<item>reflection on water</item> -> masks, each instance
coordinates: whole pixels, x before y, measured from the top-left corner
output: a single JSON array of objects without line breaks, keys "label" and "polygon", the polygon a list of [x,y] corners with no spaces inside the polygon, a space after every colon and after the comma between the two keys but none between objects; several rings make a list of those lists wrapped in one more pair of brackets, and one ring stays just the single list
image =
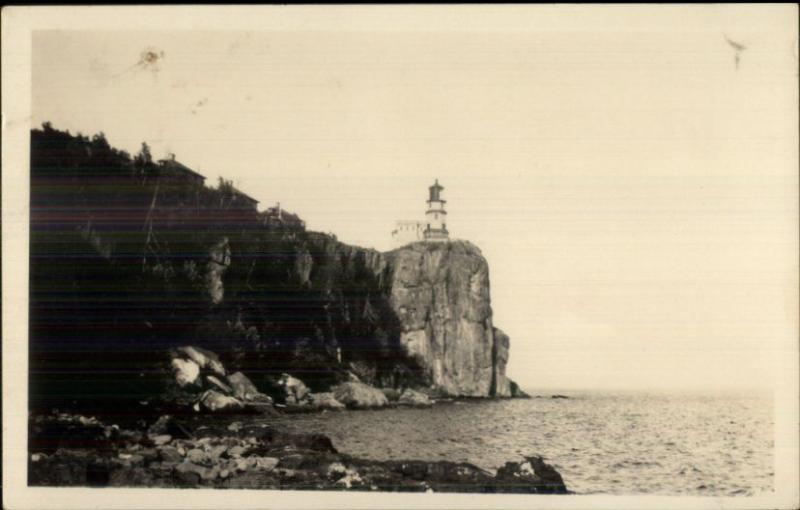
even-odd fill
[{"label": "reflection on water", "polygon": [[319,432],[329,435],[340,451],[362,457],[376,459],[418,459],[464,461],[492,470],[525,454],[541,454],[561,472],[569,488],[577,493],[640,494],[685,494],[717,496],[752,495],[773,490],[773,408],[771,400],[763,397],[575,394],[571,399],[541,399],[444,403],[428,409],[395,409],[368,411],[331,412],[283,417],[281,421],[294,430]]}]

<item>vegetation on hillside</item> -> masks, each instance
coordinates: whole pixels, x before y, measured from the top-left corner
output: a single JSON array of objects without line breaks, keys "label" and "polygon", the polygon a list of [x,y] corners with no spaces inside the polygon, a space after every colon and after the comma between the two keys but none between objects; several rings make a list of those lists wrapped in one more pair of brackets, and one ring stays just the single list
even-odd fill
[{"label": "vegetation on hillside", "polygon": [[[348,369],[375,384],[402,385],[419,379],[419,372],[398,347],[399,325],[388,303],[387,270],[369,267],[370,251],[345,245],[330,236],[306,230],[303,221],[294,214],[273,209],[261,212],[236,198],[237,190],[223,178],[213,188],[169,170],[169,165],[154,161],[146,143],[135,156],[111,147],[102,133],[89,137],[61,131],[47,123],[31,132],[30,345],[32,404],[53,405],[65,400],[95,400],[144,397],[155,389],[147,386],[148,372],[158,370],[164,348],[193,343],[219,352],[231,366],[245,370],[264,390],[284,371],[290,371],[319,389],[345,377]],[[213,283],[213,251],[222,252],[224,298],[216,302],[209,297]]]}]

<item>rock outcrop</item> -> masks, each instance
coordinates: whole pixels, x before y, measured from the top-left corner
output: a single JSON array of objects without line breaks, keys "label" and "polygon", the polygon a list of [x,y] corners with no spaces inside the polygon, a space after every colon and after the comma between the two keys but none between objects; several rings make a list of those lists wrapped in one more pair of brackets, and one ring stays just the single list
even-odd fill
[{"label": "rock outcrop", "polygon": [[338,410],[344,409],[346,406],[335,398],[332,392],[323,392],[311,394],[311,400],[310,405],[315,408],[321,409]]},{"label": "rock outcrop", "polygon": [[293,405],[301,405],[310,401],[311,397],[311,393],[307,386],[299,379],[285,373],[284,372],[278,382],[278,386],[284,391],[283,399],[286,404]]},{"label": "rock outcrop", "polygon": [[511,382],[506,375],[506,366],[509,359],[510,338],[503,331],[495,327],[493,330],[494,343],[493,354],[493,361],[494,375],[492,385],[491,394],[495,396],[508,397],[513,397],[511,389]]},{"label": "rock outcrop", "polygon": [[214,390],[208,390],[200,396],[199,403],[206,409],[212,412],[236,412],[244,410],[244,403],[240,400],[232,396],[226,395]]},{"label": "rock outcrop", "polygon": [[[316,434],[291,434],[264,424],[233,422],[226,424],[217,419],[210,423],[188,422],[182,425],[169,417],[161,418],[149,428],[163,433],[147,435],[79,415],[32,415],[29,434],[30,442],[28,477],[30,486],[117,487],[185,487],[259,489],[369,490],[374,491],[564,494],[568,491],[559,473],[539,457],[527,457],[521,462],[508,462],[494,474],[465,462],[407,460],[378,461],[355,458],[337,451],[327,436]],[[191,434],[169,435],[166,431],[187,431]]]},{"label": "rock outcrop", "polygon": [[510,394],[511,398],[531,398],[526,392],[522,390],[516,382],[509,380]]},{"label": "rock outcrop", "polygon": [[189,346],[176,347],[173,357],[183,356],[197,365],[201,370],[208,371],[212,373],[223,377],[226,375],[224,367],[215,353],[199,347]]},{"label": "rock outcrop", "polygon": [[388,400],[382,391],[360,382],[351,382],[342,383],[332,388],[332,392],[335,399],[349,408],[373,408],[388,406]]},{"label": "rock outcrop", "polygon": [[500,485],[506,487],[510,488],[522,486],[535,486],[539,487],[543,493],[556,494],[567,494],[568,492],[562,477],[552,466],[544,462],[544,458],[537,456],[525,457],[524,462],[508,462],[498,470],[496,478]]},{"label": "rock outcrop", "polygon": [[427,407],[433,405],[433,403],[427,395],[411,389],[407,387],[399,396],[397,400],[398,404],[415,406],[420,407]]},{"label": "rock outcrop", "polygon": [[508,337],[493,328],[488,265],[478,248],[466,241],[451,241],[442,243],[415,243],[386,254],[392,273],[390,302],[401,323],[400,343],[408,354],[422,366],[432,386],[454,396],[510,396],[505,373],[505,364],[508,358]]},{"label": "rock outcrop", "polygon": [[254,401],[271,402],[271,398],[260,392],[250,380],[245,375],[240,372],[236,372],[227,376],[227,380],[230,385],[233,396],[244,401]]},{"label": "rock outcrop", "polygon": [[195,411],[207,411],[213,413],[234,413],[246,410],[265,412],[271,410],[272,398],[259,391],[253,383],[239,371],[226,376],[226,369],[220,361],[218,355],[208,350],[193,346],[181,346],[170,350],[169,355],[172,378],[166,382],[164,394],[151,396],[156,400],[167,401],[179,407],[191,405]]},{"label": "rock outcrop", "polygon": [[205,285],[211,303],[218,304],[222,302],[224,297],[224,286],[222,278],[225,272],[230,265],[231,255],[228,238],[223,236],[218,242],[211,247],[208,253],[208,260],[206,264],[205,281]]}]

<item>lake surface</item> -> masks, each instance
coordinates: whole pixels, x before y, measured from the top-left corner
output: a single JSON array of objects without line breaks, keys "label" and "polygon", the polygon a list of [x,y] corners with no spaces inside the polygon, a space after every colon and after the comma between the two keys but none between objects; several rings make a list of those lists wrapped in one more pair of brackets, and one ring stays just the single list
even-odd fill
[{"label": "lake surface", "polygon": [[341,452],[372,459],[415,459],[465,461],[493,471],[510,460],[520,460],[522,455],[540,454],[558,469],[569,489],[581,494],[671,494],[721,496],[757,495],[773,490],[773,402],[770,396],[605,394],[569,393],[570,399],[535,398],[526,400],[476,401],[441,403],[426,409],[393,409],[292,415],[279,419],[285,426],[296,431],[325,433]]}]

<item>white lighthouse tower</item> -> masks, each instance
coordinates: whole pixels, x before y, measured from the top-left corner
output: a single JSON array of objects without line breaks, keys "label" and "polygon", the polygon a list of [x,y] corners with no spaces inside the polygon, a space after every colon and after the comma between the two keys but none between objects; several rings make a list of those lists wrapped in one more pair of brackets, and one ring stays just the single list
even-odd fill
[{"label": "white lighthouse tower", "polygon": [[442,199],[441,193],[445,188],[438,183],[438,178],[433,185],[429,187],[429,199],[427,200],[426,221],[426,226],[424,230],[424,239],[428,241],[445,241],[450,237],[446,227],[446,221],[447,213],[445,209],[445,205],[446,201]]}]

